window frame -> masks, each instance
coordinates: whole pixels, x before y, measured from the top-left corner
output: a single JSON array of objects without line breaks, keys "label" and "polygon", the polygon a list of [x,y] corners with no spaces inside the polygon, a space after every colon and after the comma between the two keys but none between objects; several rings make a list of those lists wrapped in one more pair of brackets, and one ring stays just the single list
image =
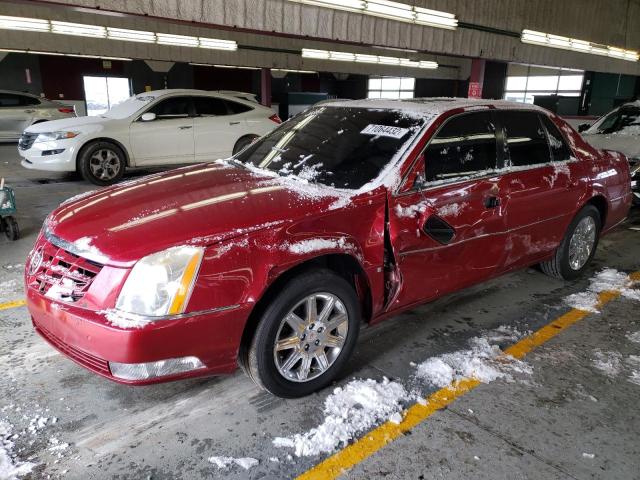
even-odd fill
[{"label": "window frame", "polygon": [[192,99],[193,95],[183,94],[177,94],[175,95],[165,96],[161,96],[156,99],[141,112],[135,118],[134,122],[142,121],[141,118],[144,114],[149,112],[152,109],[159,105],[161,102],[177,98],[184,97],[188,99],[189,107],[188,109],[189,111],[186,117],[182,116],[178,117],[168,118],[161,117],[156,115],[156,120],[176,120],[178,119],[183,120],[186,118],[194,118],[194,104]]},{"label": "window frame", "polygon": [[504,137],[501,130],[501,123],[497,123],[496,109],[488,107],[485,109],[481,109],[456,113],[447,116],[433,133],[412,162],[395,193],[395,197],[433,190],[439,188],[462,183],[489,178],[502,175],[503,171],[499,173],[486,171],[486,174],[460,179],[443,180],[437,185],[428,185],[418,188],[414,185],[407,187],[407,183],[418,166],[421,159],[424,163],[426,173],[426,161],[425,154],[432,141],[450,121],[465,116],[483,113],[489,113],[491,120],[494,124],[495,128],[496,144],[496,168],[499,169],[504,165],[504,157],[503,153]]}]

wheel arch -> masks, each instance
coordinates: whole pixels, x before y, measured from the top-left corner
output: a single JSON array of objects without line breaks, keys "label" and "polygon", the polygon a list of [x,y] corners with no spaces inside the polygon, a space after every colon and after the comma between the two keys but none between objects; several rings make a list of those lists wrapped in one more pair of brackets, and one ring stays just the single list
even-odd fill
[{"label": "wheel arch", "polygon": [[236,151],[236,147],[242,140],[252,138],[250,139],[255,139],[260,137],[260,135],[253,133],[247,133],[238,138],[234,144],[233,148],[233,152],[237,153]]},{"label": "wheel arch", "polygon": [[585,205],[593,205],[598,211],[600,215],[601,225],[601,229],[604,230],[605,228],[608,211],[609,206],[607,201],[605,197],[600,194],[596,194],[587,201]]},{"label": "wheel arch", "polygon": [[76,164],[76,169],[79,169],[79,165],[78,163],[84,150],[94,143],[102,141],[112,143],[119,147],[123,152],[125,156],[125,161],[126,167],[130,167],[131,165],[129,153],[127,149],[123,144],[123,143],[111,137],[95,137],[87,140],[77,149],[77,151],[75,160]]},{"label": "wheel arch", "polygon": [[315,257],[306,259],[280,272],[264,291],[252,310],[245,324],[241,340],[239,355],[241,361],[248,348],[264,311],[280,290],[287,282],[306,271],[319,268],[323,268],[339,275],[353,286],[359,299],[364,322],[368,323],[372,317],[373,305],[370,280],[361,264],[355,256],[347,253],[327,253]]}]

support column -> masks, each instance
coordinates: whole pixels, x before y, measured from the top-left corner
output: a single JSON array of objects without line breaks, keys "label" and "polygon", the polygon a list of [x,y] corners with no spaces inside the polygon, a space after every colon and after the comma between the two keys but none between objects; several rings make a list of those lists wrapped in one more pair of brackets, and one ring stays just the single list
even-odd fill
[{"label": "support column", "polygon": [[485,69],[485,59],[472,59],[471,73],[469,82],[468,93],[468,98],[482,98],[482,93]]},{"label": "support column", "polygon": [[271,84],[272,80],[270,68],[261,68],[261,102],[263,106],[271,107],[271,97],[272,89]]}]

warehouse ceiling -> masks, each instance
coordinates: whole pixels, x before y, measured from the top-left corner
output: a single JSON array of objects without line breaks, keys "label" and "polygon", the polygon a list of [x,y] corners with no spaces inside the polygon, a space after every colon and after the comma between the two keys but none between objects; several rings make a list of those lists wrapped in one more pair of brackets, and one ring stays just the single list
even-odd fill
[{"label": "warehouse ceiling", "polygon": [[[477,58],[640,75],[640,62],[525,43],[521,41],[522,30],[532,30],[623,49],[640,51],[640,30],[629,19],[640,18],[640,0],[542,0],[535,2],[523,0],[423,0],[412,4],[449,13],[457,19],[457,28],[452,30],[338,9],[309,4],[324,2],[301,0],[141,0],[59,0],[55,2],[25,0],[0,4],[0,14],[57,20],[130,29],[235,41],[238,47],[236,51],[227,51],[78,37],[57,34],[0,30],[0,45],[7,49],[26,49],[156,60],[329,71],[346,73],[411,75],[415,77],[464,79],[468,77],[471,58]],[[308,58],[301,58],[302,48],[309,49],[402,58],[409,62],[436,62],[440,66],[436,70],[421,68]]]}]

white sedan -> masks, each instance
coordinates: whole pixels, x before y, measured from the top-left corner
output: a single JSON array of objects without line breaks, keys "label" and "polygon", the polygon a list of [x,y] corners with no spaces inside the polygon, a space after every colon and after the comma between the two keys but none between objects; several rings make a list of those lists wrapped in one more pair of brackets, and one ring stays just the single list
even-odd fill
[{"label": "white sedan", "polygon": [[584,139],[593,146],[597,148],[621,152],[629,158],[632,176],[632,184],[634,196],[634,205],[640,206],[640,101],[624,104],[601,118],[591,126],[581,125],[580,130]]},{"label": "white sedan", "polygon": [[79,171],[85,179],[97,185],[108,185],[117,182],[123,175],[125,168],[184,164],[226,158],[241,150],[256,138],[269,132],[281,122],[278,116],[270,109],[253,102],[228,95],[204,91],[171,89],[147,92],[134,96],[112,108],[103,115],[53,121],[28,127],[20,138],[18,149],[24,168],[61,172]]}]

